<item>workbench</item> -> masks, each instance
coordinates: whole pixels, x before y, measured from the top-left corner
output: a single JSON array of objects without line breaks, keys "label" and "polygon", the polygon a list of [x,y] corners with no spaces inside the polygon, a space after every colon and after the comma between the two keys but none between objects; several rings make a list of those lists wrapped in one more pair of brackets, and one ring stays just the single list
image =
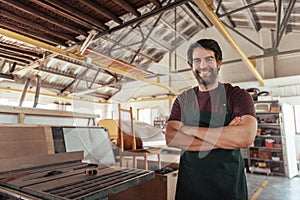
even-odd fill
[{"label": "workbench", "polygon": [[[108,196],[118,193],[139,184],[147,181],[155,177],[154,171],[138,169],[132,169],[117,167],[114,159],[111,145],[108,134],[102,127],[55,127],[31,125],[9,125],[0,127],[0,199],[33,200],[44,199],[59,200],[78,199],[82,200],[103,199],[108,199]],[[86,170],[94,172],[87,175]]]},{"label": "workbench", "polygon": [[[108,196],[112,195],[154,178],[155,176],[154,172],[146,170],[122,168],[114,166],[88,164],[81,162],[82,157],[82,153],[72,152],[73,153],[62,153],[66,158],[70,155],[70,157],[79,159],[61,159],[62,154],[47,155],[43,158],[50,160],[55,160],[52,165],[46,165],[20,169],[7,172],[0,172],[0,182],[4,182],[0,186],[1,199],[52,199],[62,200],[73,199],[99,199],[108,199]],[[89,175],[86,172],[91,170],[96,173]],[[61,160],[60,163],[56,160]]]}]

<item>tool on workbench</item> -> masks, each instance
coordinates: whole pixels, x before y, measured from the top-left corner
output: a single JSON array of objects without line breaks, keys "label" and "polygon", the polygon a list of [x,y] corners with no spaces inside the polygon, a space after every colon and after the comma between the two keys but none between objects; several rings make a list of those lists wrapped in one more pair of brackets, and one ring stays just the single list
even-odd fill
[{"label": "tool on workbench", "polygon": [[86,175],[96,175],[97,173],[97,169],[86,169],[85,172]]}]

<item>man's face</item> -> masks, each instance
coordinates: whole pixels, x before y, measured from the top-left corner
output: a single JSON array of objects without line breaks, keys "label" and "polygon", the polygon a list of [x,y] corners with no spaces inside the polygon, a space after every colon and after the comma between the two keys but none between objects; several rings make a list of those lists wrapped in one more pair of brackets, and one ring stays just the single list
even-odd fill
[{"label": "man's face", "polygon": [[219,69],[221,65],[221,61],[220,60],[217,64],[214,52],[208,49],[200,48],[195,48],[193,51],[193,56],[192,69],[193,73],[199,84],[205,86],[209,86],[216,82],[217,82],[217,77]]}]

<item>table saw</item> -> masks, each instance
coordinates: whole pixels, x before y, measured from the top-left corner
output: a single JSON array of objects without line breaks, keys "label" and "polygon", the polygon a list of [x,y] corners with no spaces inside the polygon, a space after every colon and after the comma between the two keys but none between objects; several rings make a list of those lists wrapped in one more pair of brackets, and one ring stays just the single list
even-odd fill
[{"label": "table saw", "polygon": [[[0,173],[0,182],[2,182],[0,189],[1,199],[58,199],[64,200],[71,199],[107,199],[107,197],[151,179],[155,177],[154,172],[146,170],[122,168],[114,166],[100,165],[82,163],[81,159],[67,161],[61,160],[61,162],[54,162],[54,164],[27,168]],[[44,158],[58,160],[54,157],[62,156],[58,154],[45,156]],[[80,158],[80,152],[74,152],[70,153],[62,153],[65,154],[77,154]],[[92,169],[95,173],[89,174],[85,172]]]}]

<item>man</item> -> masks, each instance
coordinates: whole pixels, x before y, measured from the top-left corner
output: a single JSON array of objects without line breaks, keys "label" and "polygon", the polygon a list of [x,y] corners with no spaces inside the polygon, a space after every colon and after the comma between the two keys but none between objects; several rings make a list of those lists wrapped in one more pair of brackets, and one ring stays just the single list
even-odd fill
[{"label": "man", "polygon": [[187,51],[188,62],[199,85],[184,92],[177,97],[173,105],[170,116],[167,123],[166,134],[166,141],[168,146],[182,149],[182,153],[180,158],[179,171],[176,192],[176,200],[197,200],[201,199],[222,200],[248,199],[246,179],[244,172],[244,162],[239,148],[246,148],[253,143],[256,133],[256,122],[255,111],[252,98],[246,91],[238,87],[234,87],[227,83],[220,83],[217,78],[222,62],[222,52],[217,42],[211,39],[202,39],[191,45]]}]

